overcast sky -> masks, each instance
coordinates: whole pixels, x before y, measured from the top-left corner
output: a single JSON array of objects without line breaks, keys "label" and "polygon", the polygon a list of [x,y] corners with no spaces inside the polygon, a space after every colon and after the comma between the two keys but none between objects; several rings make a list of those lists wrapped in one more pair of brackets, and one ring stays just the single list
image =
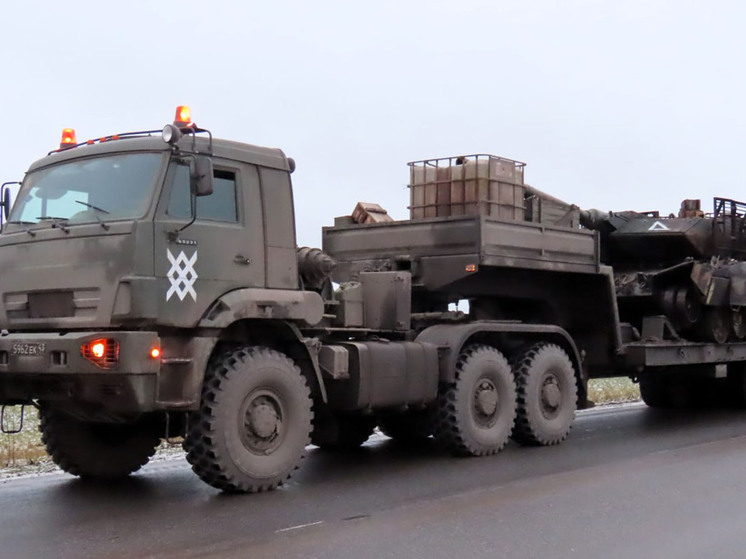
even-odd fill
[{"label": "overcast sky", "polygon": [[2,180],[19,180],[29,164],[57,146],[62,127],[75,127],[79,141],[117,132],[158,128],[172,120],[176,104],[190,104],[194,120],[218,137],[281,148],[298,162],[294,182],[299,244],[319,245],[321,225],[330,225],[335,215],[348,214],[358,200],[381,203],[397,219],[408,217],[407,161],[468,153],[493,153],[526,162],[527,183],[586,208],[676,211],[682,198],[701,198],[708,211],[714,195],[746,199],[743,176],[746,88],[746,2],[653,0],[616,2],[587,0],[335,2],[325,1],[158,1],[94,2],[26,0],[5,5],[0,25],[2,39],[0,105],[3,135],[0,166]]}]

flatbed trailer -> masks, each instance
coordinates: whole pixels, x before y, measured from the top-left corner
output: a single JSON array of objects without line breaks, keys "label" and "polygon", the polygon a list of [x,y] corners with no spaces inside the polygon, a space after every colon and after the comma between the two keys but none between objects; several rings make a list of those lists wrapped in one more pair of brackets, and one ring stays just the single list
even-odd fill
[{"label": "flatbed trailer", "polygon": [[[739,341],[724,343],[694,342],[683,338],[665,316],[656,314],[644,317],[638,328],[620,320],[613,269],[601,263],[601,238],[597,231],[573,227],[541,224],[482,215],[466,215],[358,225],[349,218],[339,218],[333,227],[323,228],[323,248],[339,262],[334,278],[341,282],[355,280],[362,271],[406,270],[412,273],[413,304],[421,304],[423,311],[431,311],[436,306],[465,300],[469,302],[471,319],[508,320],[541,329],[553,325],[563,328],[576,346],[582,364],[580,395],[586,394],[583,383],[589,379],[628,376],[637,382],[642,381],[643,397],[659,405],[661,398],[647,398],[660,377],[666,385],[696,384],[699,389],[708,382],[717,383],[730,376],[727,386],[739,404],[743,390],[743,366],[746,361],[746,343]],[[696,389],[692,388],[689,400],[696,400]]]}]

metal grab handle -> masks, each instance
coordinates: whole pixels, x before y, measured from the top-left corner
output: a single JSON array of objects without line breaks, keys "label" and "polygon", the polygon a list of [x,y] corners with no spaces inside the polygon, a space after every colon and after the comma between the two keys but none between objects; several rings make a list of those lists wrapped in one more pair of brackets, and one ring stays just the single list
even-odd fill
[{"label": "metal grab handle", "polygon": [[239,254],[234,257],[234,263],[244,265],[249,265],[251,262],[251,258],[244,257],[243,255]]},{"label": "metal grab handle", "polygon": [[4,434],[10,435],[19,433],[23,430],[24,426],[24,417],[25,405],[21,406],[20,420],[18,425],[16,428],[12,428],[6,427],[5,422],[6,424],[5,417],[6,405],[2,405],[2,407],[0,410],[0,431]]}]

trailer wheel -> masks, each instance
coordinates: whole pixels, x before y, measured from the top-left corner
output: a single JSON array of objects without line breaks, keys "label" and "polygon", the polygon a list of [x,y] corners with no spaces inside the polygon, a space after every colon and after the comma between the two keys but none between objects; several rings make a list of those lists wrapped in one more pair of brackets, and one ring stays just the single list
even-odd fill
[{"label": "trailer wheel", "polygon": [[342,416],[330,413],[320,414],[316,417],[313,431],[311,435],[311,443],[324,450],[331,451],[347,451],[356,449],[365,443],[372,434],[375,428],[375,419],[368,416],[358,416],[354,415]]},{"label": "trailer wheel", "polygon": [[666,384],[659,379],[640,379],[639,386],[640,394],[643,401],[648,407],[657,408],[661,408],[668,407],[667,388]]},{"label": "trailer wheel", "polygon": [[398,442],[407,443],[413,443],[420,442],[430,437],[433,433],[434,428],[433,421],[433,415],[431,410],[417,410],[396,414],[386,415],[379,418],[379,427],[382,433]]},{"label": "trailer wheel", "polygon": [[666,403],[669,407],[677,409],[683,409],[696,407],[702,403],[703,398],[701,390],[696,390],[694,381],[690,378],[680,375],[667,378],[665,383],[666,395]]},{"label": "trailer wheel", "polygon": [[437,442],[455,455],[468,456],[478,456],[495,454],[505,446],[512,430],[516,411],[514,378],[510,366],[502,353],[493,347],[485,345],[472,345],[464,348],[457,362],[454,382],[442,389],[438,397],[434,432]]},{"label": "trailer wheel", "polygon": [[226,492],[257,492],[274,489],[288,479],[304,457],[309,438],[313,414],[309,389],[298,367],[285,355],[272,349],[257,347],[245,347],[230,351],[209,364],[205,376],[200,410],[190,415],[188,432],[184,442],[187,458],[194,472],[207,483]]},{"label": "trailer wheel", "polygon": [[517,420],[511,437],[518,443],[524,445],[551,445],[558,444],[566,438],[573,422],[577,405],[577,387],[574,368],[566,352],[557,345],[543,342],[530,347],[517,357],[514,363],[514,371],[517,387]]},{"label": "trailer wheel", "polygon": [[133,423],[101,423],[80,421],[64,413],[42,405],[40,409],[40,425],[41,439],[54,463],[66,472],[82,478],[111,480],[125,477],[138,470],[149,461],[160,441],[160,427],[150,416]]},{"label": "trailer wheel", "polygon": [[729,364],[726,384],[729,403],[738,408],[746,408],[746,366],[741,362]]}]

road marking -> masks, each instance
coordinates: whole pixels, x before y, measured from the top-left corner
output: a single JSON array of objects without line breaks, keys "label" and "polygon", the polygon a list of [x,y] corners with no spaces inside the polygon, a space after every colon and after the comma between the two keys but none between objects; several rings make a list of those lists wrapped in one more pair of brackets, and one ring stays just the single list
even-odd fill
[{"label": "road marking", "polygon": [[316,521],[318,522],[309,523],[290,527],[281,529],[275,531],[275,533],[279,533],[291,531],[300,529],[313,526],[319,525],[324,523],[324,521]]}]

